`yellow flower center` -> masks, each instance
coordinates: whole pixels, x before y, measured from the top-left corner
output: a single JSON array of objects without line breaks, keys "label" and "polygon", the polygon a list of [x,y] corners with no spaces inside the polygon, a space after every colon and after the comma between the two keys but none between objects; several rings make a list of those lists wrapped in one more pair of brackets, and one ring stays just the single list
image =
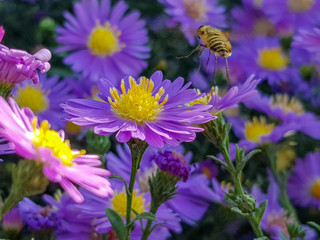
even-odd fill
[{"label": "yellow flower center", "polygon": [[81,131],[82,127],[71,122],[67,121],[66,123],[65,130],[70,134],[74,134],[74,135],[79,133]]},{"label": "yellow flower center", "polygon": [[295,151],[289,148],[284,148],[278,151],[277,150],[276,157],[276,167],[278,171],[289,169],[294,162],[295,162],[296,156]]},{"label": "yellow flower center", "polygon": [[110,89],[110,93],[113,99],[109,96],[108,100],[111,105],[114,112],[122,118],[142,123],[145,121],[154,121],[159,113],[163,110],[163,105],[168,101],[168,94],[161,103],[159,103],[161,96],[164,94],[165,90],[161,87],[157,93],[153,97],[152,92],[154,85],[153,81],[148,79],[144,77],[140,78],[139,86],[132,77],[129,77],[129,83],[130,87],[126,93],[125,83],[122,79],[121,86],[122,93],[119,97],[118,91],[114,88]]},{"label": "yellow flower center", "polygon": [[[118,193],[116,190],[111,201],[113,208],[121,217],[126,218],[127,204],[127,196],[124,189],[122,191]],[[140,214],[146,211],[145,199],[143,198],[143,194],[138,195],[138,191],[137,190],[133,192],[132,201],[132,210],[136,211],[139,215]],[[137,215],[132,211],[131,216],[131,218],[133,218]]]},{"label": "yellow flower center", "polygon": [[14,97],[17,103],[21,108],[24,107],[28,107],[35,113],[40,113],[46,110],[49,106],[49,102],[48,97],[49,91],[44,92],[41,88],[43,88],[41,84],[34,85],[28,84],[24,86],[18,86],[18,88],[17,92]]},{"label": "yellow flower center", "polygon": [[206,5],[206,0],[184,0],[184,7],[186,11],[186,12],[190,17],[196,21],[205,22],[207,21],[207,14],[208,8]]},{"label": "yellow flower center", "polygon": [[303,114],[304,113],[304,109],[303,106],[299,100],[293,97],[291,98],[286,94],[277,94],[273,97],[272,98],[271,103],[271,107],[274,108],[280,107],[285,113],[292,112],[299,114]]},{"label": "yellow flower center", "polygon": [[273,24],[267,19],[263,19],[265,18],[261,19],[260,19],[255,22],[253,27],[253,31],[255,35],[270,36],[276,35],[275,34],[275,29]]},{"label": "yellow flower center", "polygon": [[283,54],[280,48],[274,48],[268,49],[270,48],[266,48],[258,52],[258,64],[264,68],[270,70],[280,70],[285,69],[288,63],[288,58],[285,56]]},{"label": "yellow flower center", "polygon": [[[204,96],[193,101],[188,103],[189,106],[192,106],[196,104],[200,104],[207,105],[210,101],[213,95],[217,95],[218,93],[218,88],[212,87],[209,93],[204,95]],[[197,94],[200,95],[201,93],[201,91],[197,89]]]},{"label": "yellow flower center", "polygon": [[315,3],[315,0],[289,0],[288,3],[288,5],[291,11],[299,13],[305,12],[312,8],[312,7]]},{"label": "yellow flower center", "polygon": [[262,136],[268,136],[272,131],[274,127],[274,124],[267,124],[265,118],[261,116],[259,120],[257,117],[254,117],[252,122],[247,122],[245,126],[245,134],[246,138],[252,142],[259,143]]},{"label": "yellow flower center", "polygon": [[206,176],[207,176],[208,179],[211,179],[211,172],[209,168],[208,167],[204,167],[202,170],[202,173]]},{"label": "yellow flower center", "polygon": [[311,192],[312,196],[318,199],[319,201],[320,199],[320,178],[316,180],[313,184],[311,188]]},{"label": "yellow flower center", "polygon": [[64,140],[60,137],[58,132],[50,129],[50,126],[47,120],[41,122],[40,127],[41,128],[37,128],[37,125],[38,119],[35,117],[32,122],[34,131],[31,139],[37,149],[38,148],[43,147],[51,149],[53,155],[60,159],[64,165],[70,166],[73,165],[72,160],[77,156],[85,154],[85,150],[82,150],[78,153],[73,153],[70,147],[70,143],[69,140]]},{"label": "yellow flower center", "polygon": [[120,30],[119,32],[116,27],[110,27],[110,23],[108,22],[105,23],[102,27],[98,21],[96,25],[96,26],[91,33],[88,39],[87,45],[93,55],[95,55],[103,57],[107,56],[111,56],[115,53],[121,51],[121,49],[125,46],[119,42],[119,37],[121,34]]}]

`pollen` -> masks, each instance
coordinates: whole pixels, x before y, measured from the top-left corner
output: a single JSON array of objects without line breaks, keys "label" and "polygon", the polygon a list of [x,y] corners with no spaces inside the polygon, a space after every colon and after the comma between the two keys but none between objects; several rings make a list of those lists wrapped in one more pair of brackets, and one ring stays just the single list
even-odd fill
[{"label": "pollen", "polygon": [[259,143],[261,139],[261,137],[266,136],[267,136],[271,133],[274,128],[274,124],[267,124],[265,118],[261,116],[259,120],[257,117],[254,117],[252,122],[247,122],[245,126],[245,134],[246,138],[252,142]]},{"label": "pollen", "polygon": [[[218,93],[218,88],[212,87],[209,93],[204,95],[204,96],[197,99],[193,101],[188,103],[189,106],[192,106],[196,104],[200,104],[207,105],[210,101],[213,95],[217,95]],[[197,89],[197,94],[200,95],[201,93],[201,91]]]},{"label": "pollen", "polygon": [[33,132],[32,141],[35,147],[38,148],[42,147],[43,148],[47,148],[51,149],[53,155],[59,159],[60,159],[63,164],[71,167],[75,163],[72,163],[73,159],[78,156],[85,154],[85,150],[81,150],[79,153],[74,153],[71,148],[69,140],[63,140],[58,132],[50,129],[50,124],[46,120],[41,122],[40,127],[41,128],[37,128],[38,119],[35,117],[32,121],[33,128]]},{"label": "pollen", "polygon": [[163,110],[164,105],[168,99],[168,95],[166,95],[160,103],[161,98],[166,91],[161,87],[157,93],[153,94],[154,82],[144,77],[140,78],[139,84],[130,76],[129,81],[130,88],[126,90],[124,80],[122,80],[121,85],[122,94],[119,96],[118,91],[114,88],[110,89],[110,93],[111,97],[107,98],[112,107],[113,112],[115,112],[119,117],[133,121],[142,124],[146,121],[155,121],[157,117]]},{"label": "pollen", "polygon": [[320,200],[320,178],[319,178],[312,184],[311,189],[311,195],[319,200]]},{"label": "pollen", "polygon": [[289,8],[292,12],[301,13],[305,12],[311,9],[315,3],[315,0],[289,0],[288,4]]},{"label": "pollen", "polygon": [[[127,196],[124,189],[122,191],[118,193],[116,190],[111,201],[113,209],[114,210],[118,213],[121,217],[126,218],[127,204]],[[138,191],[134,191],[133,193],[132,200],[132,209],[131,218],[133,218],[137,215],[134,212],[134,211],[140,214],[146,211],[145,199],[143,198],[143,194],[138,195]]]},{"label": "pollen", "polygon": [[96,25],[96,26],[91,33],[88,39],[87,46],[90,50],[93,55],[96,55],[101,57],[110,56],[111,56],[117,52],[121,51],[121,50],[125,45],[120,43],[119,38],[121,34],[120,30],[119,32],[116,27],[111,27],[109,22],[106,22],[102,27],[98,21]]},{"label": "pollen", "polygon": [[274,71],[281,70],[285,69],[287,67],[288,63],[288,58],[282,53],[281,49],[277,47],[278,48],[266,48],[258,52],[258,64],[262,67],[266,69]]},{"label": "pollen", "polygon": [[296,113],[297,114],[303,114],[304,112],[304,108],[300,101],[297,99],[293,97],[289,98],[290,97],[286,94],[277,94],[272,98],[271,102],[271,106],[272,108],[276,108],[278,107],[282,109],[285,113],[292,112]]},{"label": "pollen", "polygon": [[27,107],[31,109],[34,113],[40,113],[48,109],[49,105],[49,102],[48,97],[49,91],[43,91],[42,89],[42,85],[40,84],[34,85],[28,84],[24,86],[18,86],[18,88],[17,92],[14,97],[17,103],[21,108],[23,107]]},{"label": "pollen", "polygon": [[187,15],[189,16],[196,21],[202,22],[206,22],[207,20],[207,14],[208,8],[206,5],[206,0],[184,0],[183,2]]}]

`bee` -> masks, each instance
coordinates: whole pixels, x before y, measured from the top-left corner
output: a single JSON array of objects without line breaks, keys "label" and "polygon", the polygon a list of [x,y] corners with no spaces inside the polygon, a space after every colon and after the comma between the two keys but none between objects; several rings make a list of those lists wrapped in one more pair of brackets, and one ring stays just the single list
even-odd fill
[{"label": "bee", "polygon": [[200,56],[201,54],[205,48],[208,48],[210,51],[207,63],[208,64],[210,57],[210,53],[212,52],[215,58],[215,62],[214,75],[217,67],[217,57],[219,56],[224,58],[226,62],[226,75],[229,82],[230,82],[228,65],[227,58],[227,57],[231,56],[232,52],[232,47],[226,36],[218,29],[212,27],[208,25],[201,25],[197,30],[196,34],[199,39],[205,44],[202,44],[198,45],[193,51],[186,56],[179,58],[183,58],[190,57],[195,51],[200,51]]}]

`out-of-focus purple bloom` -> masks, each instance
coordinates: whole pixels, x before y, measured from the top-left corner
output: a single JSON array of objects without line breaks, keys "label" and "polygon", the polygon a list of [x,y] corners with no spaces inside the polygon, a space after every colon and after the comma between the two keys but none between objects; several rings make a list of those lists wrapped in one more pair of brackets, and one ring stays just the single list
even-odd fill
[{"label": "out-of-focus purple bloom", "polygon": [[24,223],[28,226],[30,230],[34,230],[49,229],[55,230],[60,223],[60,220],[61,216],[57,211],[57,210],[49,206],[43,207],[35,203],[28,198],[24,198],[19,204],[19,209],[23,218]]},{"label": "out-of-focus purple bloom", "polygon": [[136,138],[146,142],[150,145],[156,147],[163,147],[165,143],[175,146],[184,141],[189,142],[194,140],[197,132],[203,131],[203,129],[192,125],[207,122],[215,118],[211,114],[205,111],[211,106],[197,104],[193,106],[186,105],[190,102],[195,100],[200,97],[194,89],[187,89],[191,83],[183,85],[184,80],[180,77],[172,82],[168,80],[162,80],[162,72],[158,71],[153,74],[149,79],[145,77],[140,77],[137,81],[130,76],[122,79],[121,86],[121,90],[116,88],[108,81],[103,79],[99,82],[98,86],[101,93],[97,95],[104,101],[87,100],[81,99],[69,100],[66,105],[61,105],[67,113],[66,119],[80,126],[94,126],[94,130],[96,134],[103,135],[111,134],[115,132],[117,141],[123,143],[127,142],[132,138]]},{"label": "out-of-focus purple bloom", "polygon": [[19,155],[27,159],[41,162],[43,165],[43,173],[50,181],[59,183],[74,200],[79,203],[83,202],[83,197],[73,183],[82,186],[100,196],[105,197],[113,193],[109,182],[105,177],[111,173],[104,169],[98,168],[101,164],[99,156],[86,154],[84,150],[75,150],[71,149],[69,140],[65,140],[63,129],[58,132],[50,129],[50,124],[46,121],[41,122],[39,127],[37,119],[29,108],[22,108],[21,110],[13,99],[9,97],[9,104],[0,96],[0,114],[1,118],[0,127],[0,136],[10,143],[10,147]]},{"label": "out-of-focus purple bloom", "polygon": [[91,219],[85,219],[78,216],[82,213],[77,206],[71,198],[67,194],[63,194],[58,200],[55,199],[49,195],[44,195],[43,197],[47,204],[49,204],[52,208],[56,210],[60,217],[59,219],[59,223],[56,229],[56,235],[58,240],[83,240],[96,239],[95,237],[96,233],[94,227],[91,226]]},{"label": "out-of-focus purple bloom", "polygon": [[296,131],[300,131],[316,139],[320,139],[320,122],[314,114],[310,112],[305,112],[304,108],[301,102],[297,99],[289,96],[285,94],[277,94],[272,97],[265,96],[258,94],[245,101],[245,105],[248,107],[264,113],[269,117],[273,117],[280,120],[282,125],[290,125],[292,129]]},{"label": "out-of-focus purple bloom", "polygon": [[13,97],[17,103],[21,107],[28,107],[35,113],[38,118],[40,122],[47,119],[50,123],[53,129],[59,130],[65,127],[65,121],[62,120],[63,110],[60,106],[61,103],[65,103],[70,97],[69,93],[69,89],[65,82],[59,82],[58,76],[47,78],[45,74],[40,74],[40,84],[35,85],[30,81],[25,81],[16,86],[13,90]]},{"label": "out-of-focus purple bloom", "polygon": [[166,8],[166,13],[171,17],[168,21],[167,25],[172,27],[173,26],[180,25],[182,31],[188,40],[191,45],[195,45],[195,34],[198,28],[202,25],[209,25],[213,27],[222,28],[226,28],[225,17],[225,6],[219,6],[217,0],[159,0]]},{"label": "out-of-focus purple bloom", "polygon": [[5,46],[0,44],[0,83],[2,84],[13,85],[21,82],[25,80],[31,79],[35,84],[39,82],[39,77],[37,71],[38,68],[42,74],[46,72],[50,69],[49,61],[51,57],[51,52],[47,49],[42,49],[33,55],[30,54],[25,51],[16,49],[10,49]]},{"label": "out-of-focus purple bloom", "polygon": [[[14,153],[14,152],[12,148],[9,143],[2,143],[6,141],[5,140],[0,138],[0,156],[3,155]],[[3,161],[0,157],[0,162]]]},{"label": "out-of-focus purple bloom", "polygon": [[214,197],[213,201],[217,203],[219,203],[225,205],[224,199],[226,195],[232,187],[231,183],[227,183],[223,181],[224,182],[219,183],[217,179],[215,178],[214,177],[211,181],[214,192]]},{"label": "out-of-focus purple bloom", "polygon": [[197,163],[195,168],[195,172],[197,173],[201,173],[207,176],[208,179],[212,179],[217,177],[218,175],[218,168],[216,164],[214,163],[212,159],[207,159]]},{"label": "out-of-focus purple bloom", "polygon": [[294,168],[293,172],[290,176],[287,189],[290,197],[297,205],[304,207],[315,207],[320,209],[320,167],[319,163],[320,157],[319,151],[314,153],[310,153],[306,155],[305,159],[298,159]]},{"label": "out-of-focus purple bloom", "polygon": [[145,27],[145,22],[139,19],[140,13],[136,11],[126,14],[128,7],[124,1],[120,1],[111,8],[111,0],[102,0],[99,4],[99,0],[94,0],[88,1],[84,0],[74,4],[74,11],[75,15],[72,15],[68,12],[64,15],[67,21],[63,27],[58,27],[57,30],[58,35],[57,40],[62,46],[57,49],[58,52],[72,52],[64,60],[65,64],[71,65],[74,72],[82,72],[85,76],[89,76],[95,79],[102,77],[107,77],[117,86],[121,78],[127,75],[137,76],[147,65],[146,60],[149,56],[150,48],[145,45],[149,40]]},{"label": "out-of-focus purple bloom", "polygon": [[3,230],[10,231],[15,231],[19,232],[23,227],[23,221],[22,216],[17,206],[15,206],[8,212],[4,215],[2,222],[2,226]]},{"label": "out-of-focus purple bloom", "polygon": [[320,29],[318,28],[313,28],[312,30],[300,29],[298,34],[294,36],[293,42],[292,43],[292,47],[295,47],[304,49],[314,54],[320,54]]},{"label": "out-of-focus purple bloom", "polygon": [[193,83],[192,84],[193,87],[202,91],[208,90],[210,86],[209,83],[209,79],[203,74],[199,71],[195,70],[189,74],[189,81]]},{"label": "out-of-focus purple bloom", "polygon": [[[257,205],[261,204],[263,201],[267,200],[268,202],[267,206],[263,215],[260,225],[262,229],[271,235],[271,239],[280,240],[284,239],[280,236],[280,232],[284,233],[285,235],[289,237],[289,234],[287,228],[286,223],[293,223],[294,221],[279,204],[279,200],[280,190],[273,177],[269,175],[269,181],[270,183],[266,194],[261,192],[260,188],[256,184],[252,189],[251,193],[257,201]],[[306,235],[304,239],[308,239],[313,240],[317,239],[317,233],[309,227],[302,224],[302,229],[306,231]],[[296,187],[295,192],[297,189],[297,185]]]},{"label": "out-of-focus purple bloom", "polygon": [[257,77],[263,80],[267,79],[269,84],[276,87],[283,89],[283,91],[286,91],[286,84],[290,84],[299,82],[300,84],[301,80],[298,70],[290,67],[289,64],[289,58],[285,54],[281,47],[279,39],[275,38],[255,38],[249,48],[247,42],[245,41],[239,44],[237,51],[239,51],[239,63],[248,76],[254,72]]},{"label": "out-of-focus purple bloom", "polygon": [[311,0],[304,1],[298,0],[269,0],[267,1],[263,1],[263,5],[264,11],[269,17],[270,21],[276,24],[286,24],[288,31],[292,33],[299,28],[307,28],[315,25],[319,23],[319,18],[320,2]]},{"label": "out-of-focus purple bloom", "polygon": [[260,80],[255,80],[253,75],[247,79],[244,83],[238,86],[233,86],[222,98],[218,94],[213,87],[210,92],[204,96],[192,102],[191,104],[201,103],[205,105],[210,105],[211,107],[207,111],[213,115],[217,115],[221,112],[231,108],[235,108],[241,102],[249,98],[258,92],[255,89]]},{"label": "out-of-focus purple bloom", "polygon": [[[209,179],[203,174],[197,173],[196,169],[191,169],[191,174],[187,182],[179,181],[178,185],[177,193],[174,198],[165,203],[165,205],[172,209],[182,220],[191,225],[194,225],[205,213],[214,198],[214,194],[209,187]],[[178,147],[167,147],[163,149],[158,149],[149,147],[146,151],[142,159],[137,175],[135,186],[137,188],[142,192],[147,193],[150,191],[149,187],[148,180],[157,169],[158,168],[154,161],[159,153],[169,152],[180,155],[185,163],[190,163],[192,156],[191,152],[184,154],[184,150],[181,145]],[[118,157],[113,153],[108,153],[106,156],[107,164],[113,173],[120,175],[127,181],[130,179],[131,159],[130,151],[128,147],[123,148],[118,144],[117,149]]]}]

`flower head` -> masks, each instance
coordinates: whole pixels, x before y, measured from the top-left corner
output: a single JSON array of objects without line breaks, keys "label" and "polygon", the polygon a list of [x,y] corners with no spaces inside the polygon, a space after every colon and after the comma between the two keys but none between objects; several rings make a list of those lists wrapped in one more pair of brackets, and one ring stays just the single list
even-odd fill
[{"label": "flower head", "polygon": [[41,122],[39,127],[38,121],[31,110],[27,108],[20,109],[12,98],[9,99],[9,104],[2,98],[0,98],[0,114],[2,117],[0,124],[0,136],[10,143],[10,145],[16,153],[25,158],[37,161],[43,164],[43,174],[50,180],[59,183],[76,202],[83,202],[83,197],[73,183],[82,186],[100,196],[104,197],[110,195],[112,191],[110,184],[104,177],[110,175],[109,171],[97,167],[101,164],[98,155],[86,155],[84,150],[75,150],[71,149],[69,141],[64,139],[64,133],[62,129],[58,132],[50,129],[50,124],[46,121]]},{"label": "flower head", "polygon": [[221,28],[226,27],[224,12],[225,12],[225,7],[218,5],[218,1],[214,0],[174,0],[176,1],[168,0],[159,0],[166,8],[166,13],[171,17],[167,24],[170,26],[174,26],[180,24],[183,32],[191,45],[195,44],[195,34],[196,30],[202,25],[210,25],[214,27]]},{"label": "flower head", "polygon": [[69,89],[65,82],[59,82],[58,76],[47,78],[44,74],[40,74],[40,83],[36,85],[33,84],[29,81],[25,81],[16,86],[13,90],[13,97],[17,103],[21,107],[27,107],[31,109],[36,115],[40,121],[45,120],[49,121],[53,129],[60,129],[65,127],[65,123],[62,119],[63,112],[59,104],[66,102],[70,97],[68,93]]},{"label": "flower head", "polygon": [[4,26],[0,26],[0,42],[1,42],[4,36],[5,32],[4,28],[2,27]]},{"label": "flower head", "polygon": [[100,77],[107,77],[115,83],[124,76],[131,74],[135,76],[141,72],[147,65],[145,59],[149,57],[150,48],[145,45],[148,41],[147,31],[144,27],[144,21],[140,20],[138,11],[125,14],[128,8],[124,1],[120,1],[114,6],[110,8],[111,0],[102,0],[100,4],[98,0],[86,1],[84,0],[74,4],[74,16],[69,13],[65,13],[66,22],[63,27],[56,28],[58,35],[57,40],[62,46],[57,49],[58,52],[68,51],[72,53],[65,58],[64,62],[72,66],[73,71],[77,72],[81,72],[85,75],[89,75],[96,79]]},{"label": "flower head", "polygon": [[98,86],[101,92],[98,96],[104,101],[87,100],[81,99],[69,100],[66,105],[61,105],[67,113],[66,119],[80,126],[94,126],[94,130],[96,134],[105,135],[117,132],[116,137],[117,141],[122,142],[127,142],[132,138],[136,138],[146,142],[150,145],[156,147],[163,147],[165,142],[171,145],[178,146],[180,141],[185,141],[189,142],[195,140],[195,133],[204,130],[191,125],[207,122],[215,118],[208,113],[204,111],[211,106],[198,105],[186,106],[189,102],[199,98],[195,90],[187,89],[190,84],[183,86],[183,78],[178,78],[172,82],[168,80],[162,81],[162,72],[156,72],[149,79],[145,77],[141,77],[137,80],[131,77],[127,77],[121,80],[121,89],[114,88],[108,80],[101,80]]},{"label": "flower head", "polygon": [[319,151],[314,153],[310,153],[306,155],[305,159],[298,159],[294,168],[294,170],[289,179],[288,185],[287,189],[290,197],[296,204],[305,207],[313,207],[320,208],[320,170],[319,163],[320,155]]},{"label": "flower head", "polygon": [[22,216],[17,206],[15,206],[8,212],[4,215],[2,223],[2,228],[6,231],[15,231],[19,232],[23,227],[23,223]]}]

